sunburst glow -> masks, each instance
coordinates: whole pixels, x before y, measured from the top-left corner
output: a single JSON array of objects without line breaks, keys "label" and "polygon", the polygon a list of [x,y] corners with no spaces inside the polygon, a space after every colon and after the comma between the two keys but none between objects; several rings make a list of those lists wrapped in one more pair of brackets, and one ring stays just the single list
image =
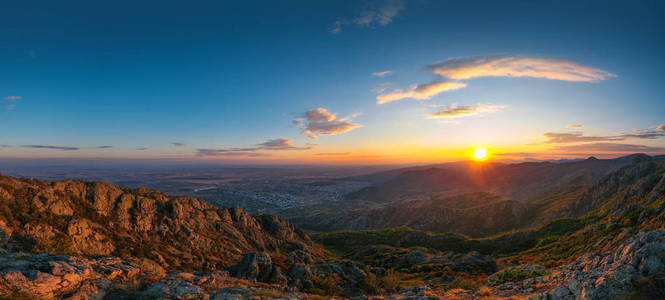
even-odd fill
[{"label": "sunburst glow", "polygon": [[482,160],[486,158],[488,153],[487,154],[487,150],[484,148],[476,148],[473,153],[473,157],[477,160]]}]

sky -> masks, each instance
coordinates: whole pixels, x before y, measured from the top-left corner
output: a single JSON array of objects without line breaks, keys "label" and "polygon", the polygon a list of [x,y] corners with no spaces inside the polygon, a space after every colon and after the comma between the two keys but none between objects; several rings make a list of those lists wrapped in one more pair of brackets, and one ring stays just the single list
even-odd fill
[{"label": "sky", "polygon": [[13,1],[3,4],[0,17],[0,158],[60,158],[167,159],[263,163],[403,163],[452,161],[469,158],[475,148],[486,147],[492,159],[521,160],[584,157],[612,157],[632,153],[665,154],[665,1],[469,1],[379,0],[371,1]]}]

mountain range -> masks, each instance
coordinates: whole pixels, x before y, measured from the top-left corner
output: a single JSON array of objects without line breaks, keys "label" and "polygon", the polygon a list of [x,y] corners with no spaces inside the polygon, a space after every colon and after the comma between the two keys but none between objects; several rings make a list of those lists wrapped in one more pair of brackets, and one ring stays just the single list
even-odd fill
[{"label": "mountain range", "polygon": [[171,196],[154,190],[123,188],[105,183],[75,180],[51,181],[0,176],[0,299],[295,299],[325,297],[375,297],[379,299],[460,299],[468,298],[507,299],[520,298],[545,299],[660,299],[665,296],[665,184],[665,159],[643,155],[633,155],[609,160],[589,159],[578,161],[508,164],[467,162],[402,169],[359,176],[352,180],[373,181],[372,185],[346,195],[338,213],[328,209],[288,220],[272,215],[252,215],[239,208],[220,208],[193,197]]}]

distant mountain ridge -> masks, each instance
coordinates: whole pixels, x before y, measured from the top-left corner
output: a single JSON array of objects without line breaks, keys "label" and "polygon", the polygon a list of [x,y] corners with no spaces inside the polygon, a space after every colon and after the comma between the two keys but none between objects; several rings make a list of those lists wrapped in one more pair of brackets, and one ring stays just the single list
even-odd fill
[{"label": "distant mountain ridge", "polygon": [[[642,161],[654,159],[641,153],[618,158],[602,160],[591,157],[585,160],[559,163],[546,162],[510,164],[465,162],[396,170],[378,173],[374,176],[376,184],[347,195],[346,210],[320,213],[290,219],[304,228],[321,231],[374,229],[404,226],[436,232],[456,232],[479,237],[536,225],[542,225],[557,218],[577,216],[586,211],[570,207],[570,202],[584,196],[586,189],[608,174],[626,166]],[[473,207],[457,207],[456,203],[473,202]],[[355,202],[358,208],[353,208]]]}]

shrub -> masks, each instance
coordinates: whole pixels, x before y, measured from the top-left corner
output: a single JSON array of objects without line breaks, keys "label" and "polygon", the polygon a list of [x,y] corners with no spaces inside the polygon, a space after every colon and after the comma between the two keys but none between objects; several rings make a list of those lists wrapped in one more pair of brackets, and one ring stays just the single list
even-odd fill
[{"label": "shrub", "polygon": [[471,279],[459,277],[457,277],[450,283],[447,286],[448,289],[460,289],[476,291],[480,288],[481,284]]}]

